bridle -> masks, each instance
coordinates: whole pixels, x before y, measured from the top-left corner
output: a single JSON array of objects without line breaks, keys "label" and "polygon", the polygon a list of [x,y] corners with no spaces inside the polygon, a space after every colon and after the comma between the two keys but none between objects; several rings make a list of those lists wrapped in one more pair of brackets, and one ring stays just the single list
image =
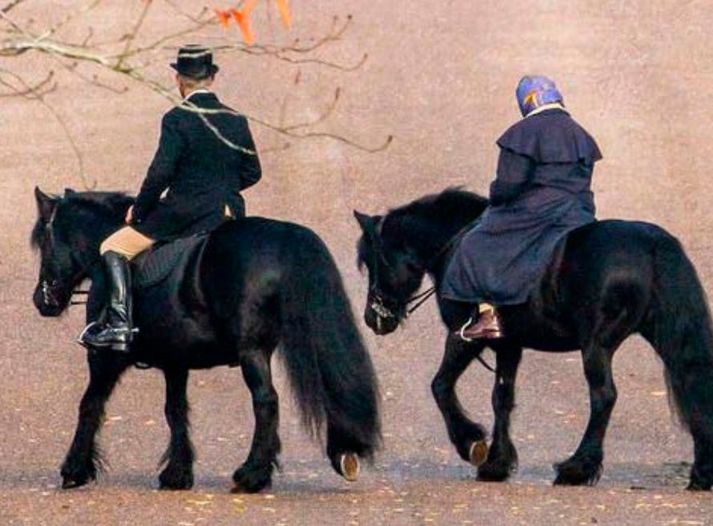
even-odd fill
[{"label": "bridle", "polygon": [[[374,233],[372,237],[375,247],[381,257],[375,255],[372,262],[374,276],[373,283],[370,287],[370,296],[372,300],[369,306],[377,315],[377,324],[381,326],[381,319],[398,319],[397,315],[384,304],[384,298],[378,288],[378,269],[375,264],[380,258],[383,264],[393,272],[393,268],[380,250],[381,245]],[[437,253],[429,259],[428,263],[424,266],[424,270],[431,268],[445,255],[451,252],[467,232],[475,226],[481,220],[478,218],[460,229],[455,235],[451,237],[445,245],[439,249]],[[425,291],[412,296],[404,302],[405,312],[404,318],[406,318],[436,293],[436,287],[432,286]],[[491,372],[496,374],[496,369],[487,363],[479,353],[476,357],[478,362]],[[411,307],[407,306],[414,303]]]},{"label": "bridle", "polygon": [[[41,291],[44,303],[48,305],[58,306],[59,302],[52,291],[52,287],[57,284],[57,280],[50,280],[44,279],[40,281]],[[74,298],[74,296],[83,296],[83,300],[78,300],[70,299],[69,306],[82,305],[87,303],[88,290],[84,290],[77,288],[75,288],[71,291],[70,298]],[[81,284],[80,278],[90,270],[100,260],[97,259],[76,273],[69,281],[71,283],[79,282]]]},{"label": "bridle", "polygon": [[[377,265],[379,261],[391,272],[395,271],[381,250],[382,246],[377,231],[371,236],[374,245],[372,265],[374,275],[370,289],[370,296],[372,300],[369,306],[378,316],[384,319],[399,319],[396,314],[386,306],[386,302],[378,284],[379,276]],[[436,252],[423,267],[424,271],[434,266],[440,259],[454,248],[466,233],[478,223],[481,219],[476,219],[465,226],[449,239],[447,243]],[[436,287],[432,286],[426,290],[410,297],[402,303],[404,310],[404,318],[406,318],[420,307],[436,293]],[[398,301],[393,300],[390,302],[399,305]]]},{"label": "bridle", "polygon": [[[78,283],[77,287],[72,290],[70,294],[70,301],[69,306],[80,305],[86,304],[89,291],[77,288],[81,282],[82,276],[89,273],[90,269],[100,261],[100,257],[96,257],[72,276],[68,283]],[[54,279],[53,280],[41,279],[40,284],[43,301],[46,305],[59,306],[59,302],[53,293],[52,288],[57,284],[58,280]],[[45,227],[48,233],[50,243],[53,247],[55,239],[53,229],[53,224],[57,214],[58,206],[55,206],[48,221],[46,222]],[[75,296],[83,296],[83,300],[77,300],[71,299]]]}]

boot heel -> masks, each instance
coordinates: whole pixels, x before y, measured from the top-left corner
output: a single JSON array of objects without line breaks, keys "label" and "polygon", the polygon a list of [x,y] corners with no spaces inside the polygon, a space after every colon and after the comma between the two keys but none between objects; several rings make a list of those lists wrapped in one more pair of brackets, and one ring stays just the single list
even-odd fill
[{"label": "boot heel", "polygon": [[125,353],[129,353],[130,351],[130,344],[128,343],[114,343],[110,345],[110,349],[116,351]]}]

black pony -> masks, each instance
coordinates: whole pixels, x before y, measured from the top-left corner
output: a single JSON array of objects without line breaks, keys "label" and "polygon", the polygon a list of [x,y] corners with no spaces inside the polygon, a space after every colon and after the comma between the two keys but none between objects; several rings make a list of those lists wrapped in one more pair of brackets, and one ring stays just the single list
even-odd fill
[{"label": "black pony", "polygon": [[[674,237],[655,225],[638,222],[610,220],[589,224],[569,233],[526,305],[500,308],[506,339],[489,342],[497,356],[496,377],[492,400],[495,419],[491,448],[487,448],[485,428],[465,417],[455,392],[455,383],[472,360],[479,357],[486,344],[482,342],[465,343],[452,333],[468,319],[472,306],[438,299],[442,319],[449,329],[444,358],[432,384],[432,392],[444,418],[450,438],[462,458],[477,465],[480,480],[505,480],[516,466],[518,456],[509,436],[509,417],[514,405],[514,382],[523,347],[553,352],[581,349],[590,395],[591,412],[588,426],[577,450],[570,458],[556,465],[556,484],[594,484],[602,471],[604,434],[617,396],[611,369],[612,356],[624,339],[637,332],[650,342],[665,365],[665,373],[673,404],[695,444],[695,460],[690,473],[689,489],[710,489],[713,482],[713,334],[705,295],[693,266]],[[358,247],[358,262],[369,269],[369,291],[364,315],[367,325],[378,334],[391,333],[407,315],[407,306],[427,273],[438,289],[442,281],[451,250],[462,234],[487,206],[487,199],[456,189],[439,194],[427,196],[379,217],[354,213],[363,231]]]},{"label": "black pony", "polygon": [[[306,427],[319,435],[326,420],[326,452],[335,470],[349,480],[357,478],[360,457],[370,459],[379,442],[377,387],[373,367],[357,330],[340,275],[327,248],[314,232],[299,225],[256,217],[227,222],[212,233],[203,249],[185,265],[179,280],[169,278],[165,284],[138,291],[133,302],[139,331],[131,354],[102,350],[88,350],[90,381],[79,408],[79,420],[74,439],[61,469],[64,488],[80,486],[95,478],[101,464],[96,439],[103,417],[105,404],[122,373],[134,363],[141,362],[163,370],[166,382],[165,413],[172,436],[163,460],[166,464],[159,477],[161,489],[189,489],[193,483],[193,448],[189,436],[186,388],[189,369],[208,368],[219,365],[240,366],[252,396],[256,424],[249,458],[234,472],[235,491],[256,492],[269,485],[280,448],[278,432],[278,398],[271,379],[271,354],[279,348]],[[41,251],[41,265],[33,302],[43,316],[58,316],[67,308],[75,288],[87,277],[93,282],[88,296],[87,321],[96,320],[103,302],[103,273],[98,263],[100,242],[123,224],[124,213],[134,200],[120,193],[68,192],[62,197],[50,197],[35,189],[39,215],[31,240]]]}]

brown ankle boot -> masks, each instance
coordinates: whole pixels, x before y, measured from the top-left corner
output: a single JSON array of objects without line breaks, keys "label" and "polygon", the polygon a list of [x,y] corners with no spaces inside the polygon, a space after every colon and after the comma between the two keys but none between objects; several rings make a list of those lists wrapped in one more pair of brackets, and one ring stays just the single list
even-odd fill
[{"label": "brown ankle boot", "polygon": [[469,342],[478,339],[493,339],[502,338],[503,336],[496,310],[492,308],[483,311],[479,315],[476,322],[473,322],[473,317],[468,320],[458,332],[458,335],[465,341]]}]

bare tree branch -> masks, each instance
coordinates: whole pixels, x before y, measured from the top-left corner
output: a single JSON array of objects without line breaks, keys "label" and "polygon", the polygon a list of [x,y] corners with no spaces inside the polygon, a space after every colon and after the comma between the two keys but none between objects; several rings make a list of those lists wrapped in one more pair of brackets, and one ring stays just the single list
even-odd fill
[{"label": "bare tree branch", "polygon": [[282,123],[278,126],[283,130],[288,132],[303,128],[313,126],[323,122],[328,119],[331,114],[335,110],[338,103],[341,91],[339,87],[335,89],[333,99],[329,104],[324,112],[316,118],[310,121],[289,125],[285,125]]},{"label": "bare tree branch", "polygon": [[[311,65],[349,72],[361,68],[369,56],[365,54],[352,64],[342,64],[316,55],[323,49],[341,40],[352,23],[352,17],[333,17],[331,26],[325,34],[306,43],[296,39],[289,45],[261,44],[250,45],[229,40],[225,36],[215,37],[211,30],[219,24],[218,15],[206,7],[196,14],[189,13],[175,0],[161,0],[180,22],[172,30],[156,35],[147,43],[138,44],[139,34],[144,35],[149,12],[155,0],[145,0],[137,19],[123,36],[101,42],[95,41],[93,28],[87,25],[85,38],[78,42],[71,42],[62,36],[65,28],[102,4],[105,0],[86,0],[84,7],[69,10],[56,24],[44,30],[38,29],[32,20],[20,21],[20,18],[7,14],[25,0],[12,0],[0,10],[0,57],[20,57],[29,52],[45,54],[72,75],[93,86],[118,94],[125,93],[132,84],[146,88],[189,111],[197,112],[207,127],[229,147],[252,154],[256,153],[231,142],[207,118],[212,113],[241,114],[231,110],[204,110],[180,99],[173,90],[148,76],[149,67],[167,52],[178,49],[176,42],[192,35],[200,35],[201,40],[214,43],[210,47],[216,53],[242,53],[257,58],[273,59],[290,66]],[[378,152],[388,147],[394,137],[389,136],[379,145],[365,145],[339,134],[314,130],[316,126],[323,124],[336,112],[341,94],[340,88],[335,88],[333,95],[319,115],[311,119],[290,123],[287,117],[288,95],[282,100],[277,124],[253,115],[244,115],[251,121],[270,130],[287,139],[282,145],[268,148],[261,151],[283,151],[292,146],[292,141],[317,138],[329,138],[365,152]],[[83,159],[66,123],[59,113],[43,97],[57,87],[57,80],[52,71],[39,81],[31,83],[9,69],[0,69],[0,85],[8,89],[8,93],[0,93],[0,97],[19,96],[40,102],[59,122],[78,160],[80,177],[87,188],[95,186],[97,181],[88,182],[85,177]],[[132,80],[121,87],[114,86],[113,81],[101,81],[98,74],[87,74],[81,67],[82,63],[119,78]],[[294,83],[295,87],[299,84],[300,75],[298,70]],[[245,1],[241,0],[237,8],[243,8]]]},{"label": "bare tree branch", "polygon": [[3,7],[0,11],[3,13],[7,13],[13,9],[18,5],[24,2],[26,0],[13,0]]},{"label": "bare tree branch", "polygon": [[53,56],[52,58],[67,71],[88,84],[111,92],[117,94],[123,94],[129,91],[128,86],[124,85],[119,88],[101,81],[96,74],[90,77],[79,71],[79,64],[76,62],[69,64],[66,63],[64,59],[58,56]]},{"label": "bare tree branch", "polygon": [[4,80],[0,73],[0,84],[7,87],[11,90],[10,93],[1,93],[0,97],[26,96],[31,94],[34,92],[43,96],[55,90],[57,86],[56,83],[52,82],[54,75],[54,71],[50,71],[44,79],[25,89],[20,89],[10,84],[8,81]]},{"label": "bare tree branch", "polygon": [[144,6],[138,19],[132,31],[127,35],[124,48],[117,61],[117,67],[121,67],[127,57],[127,53],[131,50],[131,46],[141,29],[146,19],[146,17],[153,3],[153,0],[144,0]]},{"label": "bare tree branch", "polygon": [[52,36],[60,31],[64,27],[78,18],[84,15],[99,6],[103,0],[92,0],[89,4],[77,11],[71,11],[59,22],[44,33],[40,38],[47,38]]},{"label": "bare tree branch", "polygon": [[368,54],[364,54],[358,62],[347,66],[323,59],[311,58],[295,58],[291,57],[286,53],[294,52],[286,48],[284,49],[271,48],[263,46],[225,45],[211,47],[216,52],[235,51],[239,51],[250,55],[259,56],[264,56],[295,65],[308,64],[313,64],[331,68],[346,72],[354,71],[358,69],[365,63],[368,58]]},{"label": "bare tree branch", "polygon": [[201,10],[199,14],[195,16],[188,13],[179,7],[176,3],[171,0],[163,0],[163,2],[169,6],[179,15],[183,17],[196,24],[199,24],[203,22],[203,17],[209,12],[208,8],[204,6]]},{"label": "bare tree branch", "polygon": [[72,135],[66,122],[53,106],[45,101],[43,94],[34,90],[33,87],[20,76],[13,72],[5,69],[0,69],[0,74],[8,75],[22,85],[22,89],[18,89],[8,82],[1,82],[6,86],[17,92],[17,94],[37,101],[45,107],[55,118],[62,128],[78,162],[78,168],[79,176],[85,188],[92,189],[96,187],[97,181],[95,180],[89,185],[84,172],[84,163],[82,154]]}]

